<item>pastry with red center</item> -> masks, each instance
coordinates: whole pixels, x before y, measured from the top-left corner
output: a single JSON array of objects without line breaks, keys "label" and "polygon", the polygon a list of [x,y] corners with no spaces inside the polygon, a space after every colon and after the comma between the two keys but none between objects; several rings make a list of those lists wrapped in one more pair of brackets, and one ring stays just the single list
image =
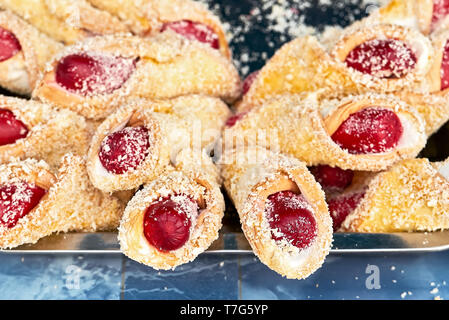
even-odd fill
[{"label": "pastry with red center", "polygon": [[447,95],[449,91],[449,30],[442,30],[432,34],[432,42],[434,50],[434,57],[432,61],[432,66],[425,79],[420,84],[421,90],[407,90],[395,93],[402,99],[412,106],[416,108],[425,121],[426,134],[429,136],[436,132],[446,123],[449,118],[449,106],[447,103]]},{"label": "pastry with red center", "polygon": [[[91,128],[84,118],[68,110],[58,110],[48,105],[34,101],[10,97],[0,96],[0,163],[6,163],[14,159],[20,159],[33,158],[46,161],[53,169],[57,169],[63,156],[67,153],[72,153],[78,155],[85,155],[88,149],[91,137]],[[65,134],[60,134],[62,129]]]},{"label": "pastry with red center", "polygon": [[56,71],[55,79],[56,83],[71,92],[83,95],[83,96],[109,94],[118,89],[127,81],[135,69],[136,61],[120,57],[106,56],[95,56],[82,53],[84,54],[74,54],[66,56],[59,61],[56,67]]},{"label": "pastry with red center", "polygon": [[[238,125],[226,126],[223,132],[222,149],[229,150],[234,148],[257,145],[295,157],[306,162],[308,166],[326,165],[333,168],[337,167],[343,170],[364,171],[375,171],[384,170],[401,159],[415,157],[424,148],[427,136],[425,132],[424,122],[419,112],[403,101],[393,96],[370,94],[331,99],[313,94],[308,96],[296,95],[284,95],[273,98],[260,105],[253,107],[249,113],[237,120]],[[337,183],[335,187],[339,188],[338,181],[330,181],[330,184]],[[236,120],[232,118],[228,121],[231,125]],[[340,179],[336,176],[329,179]],[[342,181],[343,188],[346,182]]]},{"label": "pastry with red center", "polygon": [[131,29],[135,35],[146,36],[165,31],[169,29],[191,40],[196,40],[207,44],[216,50],[219,50],[225,57],[230,58],[230,52],[223,26],[219,19],[203,4],[196,1],[188,0],[146,0],[138,2],[129,2],[125,7],[119,0],[89,0],[95,7],[108,12],[119,19]]},{"label": "pastry with red center", "polygon": [[433,49],[429,39],[415,29],[396,25],[381,24],[377,25],[366,25],[362,24],[357,28],[349,28],[341,37],[332,50],[332,55],[346,67],[348,74],[359,88],[373,89],[379,92],[389,92],[401,90],[412,87],[414,82],[422,81],[431,67]]},{"label": "pastry with red center", "polygon": [[207,249],[218,236],[224,211],[224,199],[220,189],[218,172],[209,156],[203,153],[184,148],[176,157],[172,166],[153,180],[149,179],[128,203],[119,230],[119,239],[121,248],[125,255],[132,259],[157,269],[173,269],[178,266],[193,260],[201,253]]},{"label": "pastry with red center", "polygon": [[94,37],[68,47],[52,61],[33,93],[35,98],[61,108],[67,108],[80,114],[89,119],[100,120],[105,118],[130,99],[168,99],[191,94],[200,94],[220,98],[228,102],[234,101],[240,94],[241,86],[238,72],[229,60],[216,52],[217,50],[194,41],[186,41],[174,32],[162,32],[143,38],[134,36]]},{"label": "pastry with red center", "polygon": [[32,159],[21,161],[15,161],[0,165],[0,249],[13,248],[23,244],[34,243],[42,238],[58,232],[76,231],[81,232],[93,232],[99,230],[110,230],[117,227],[123,208],[122,203],[116,199],[95,189],[90,183],[85,171],[85,164],[81,157],[69,155],[63,159],[62,164],[57,174],[53,173],[45,162]]},{"label": "pastry with red center", "polygon": [[265,212],[271,229],[272,239],[279,242],[285,241],[300,249],[306,249],[315,240],[317,233],[317,228],[312,209],[305,198],[301,194],[297,194],[291,191],[281,191],[268,196]]},{"label": "pastry with red center", "polygon": [[328,211],[323,191],[303,162],[260,147],[249,146],[225,151],[219,163],[224,181],[224,185],[237,210],[245,236],[254,252],[264,264],[281,275],[291,279],[302,279],[307,277],[320,267],[330,249],[332,236],[332,221]]},{"label": "pastry with red center", "polygon": [[88,173],[92,182],[97,188],[106,192],[111,192],[135,189],[147,181],[154,179],[162,172],[180,149],[198,146],[210,150],[215,144],[230,114],[228,106],[219,99],[215,98],[196,95],[191,95],[172,99],[154,101],[146,100],[136,100],[125,105],[109,116],[97,129],[91,143],[87,158]]},{"label": "pastry with red center", "polygon": [[0,13],[0,86],[15,94],[29,96],[37,82],[39,74],[44,69],[45,65],[55,53],[64,47],[59,43],[43,34],[37,29],[11,12],[2,10]]},{"label": "pastry with red center", "polygon": [[107,171],[114,174],[122,174],[130,170],[134,170],[139,167],[148,155],[149,151],[149,138],[148,129],[142,125],[137,127],[127,127],[118,131],[116,131],[107,136],[102,142],[99,153],[100,162]]}]

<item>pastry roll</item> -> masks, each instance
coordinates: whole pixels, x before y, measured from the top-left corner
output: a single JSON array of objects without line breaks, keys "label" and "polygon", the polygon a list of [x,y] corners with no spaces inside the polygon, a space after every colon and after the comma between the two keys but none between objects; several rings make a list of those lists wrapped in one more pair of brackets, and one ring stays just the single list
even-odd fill
[{"label": "pastry roll", "polygon": [[112,36],[91,38],[77,45],[68,48],[57,57],[44,75],[33,94],[34,97],[57,106],[70,109],[92,119],[101,119],[110,114],[128,98],[170,98],[188,94],[203,94],[222,98],[227,101],[231,101],[238,97],[240,90],[240,77],[231,62],[214,50],[193,42],[188,41],[171,33],[163,33],[151,38],[143,39],[129,36],[117,37]]},{"label": "pastry roll", "polygon": [[449,92],[449,30],[444,30],[439,32],[432,35],[432,42],[434,49],[434,56],[431,68],[428,73],[426,77],[421,84],[420,91],[426,92],[437,93],[440,95],[444,95]]},{"label": "pastry roll", "polygon": [[432,41],[434,49],[434,56],[431,68],[424,79],[413,91],[407,90],[396,92],[395,94],[412,106],[421,114],[426,123],[426,132],[429,136],[440,128],[449,118],[449,106],[447,99],[449,92],[449,31],[445,30],[432,34]]},{"label": "pastry roll", "polygon": [[12,248],[27,243],[35,243],[40,239],[53,233],[70,231],[89,232],[100,230],[110,230],[117,227],[123,210],[122,204],[117,200],[93,188],[86,174],[83,160],[79,156],[67,155],[64,159],[61,167],[57,175],[51,173],[49,166],[44,163],[32,159],[0,165],[0,249]]},{"label": "pastry roll", "polygon": [[34,101],[26,100],[10,97],[0,96],[0,163],[4,163],[15,159],[35,158],[39,160],[44,160],[53,168],[59,168],[60,162],[63,156],[69,152],[77,155],[84,156],[87,152],[91,137],[93,133],[91,127],[84,118],[68,110],[56,110],[48,105]]},{"label": "pastry roll", "polygon": [[192,0],[143,0],[130,2],[121,0],[88,0],[96,7],[102,9],[121,19],[135,34],[143,36],[154,33],[164,32],[170,30],[183,36],[191,40],[199,41],[221,51],[226,57],[230,58],[230,52],[223,28],[219,19],[208,10],[205,5]]},{"label": "pastry roll", "polygon": [[64,0],[0,0],[0,7],[10,10],[34,26],[39,30],[55,40],[68,44],[72,44],[88,36],[96,35],[115,34],[119,34],[128,32],[128,28],[115,17],[104,11],[99,10],[90,5],[86,0],[75,0],[77,1]]},{"label": "pastry roll", "polygon": [[393,96],[369,94],[336,99],[320,100],[316,93],[307,97],[286,95],[277,97],[247,112],[237,114],[232,120],[228,120],[227,126],[223,133],[221,146],[226,151],[241,145],[258,145],[293,156],[305,162],[310,166],[324,164],[344,169],[374,171],[384,170],[400,159],[414,158],[425,145],[426,139],[423,120],[415,110]]},{"label": "pastry roll", "polygon": [[215,98],[196,96],[185,96],[170,100],[152,101],[139,100],[121,108],[105,120],[98,128],[94,136],[89,150],[87,167],[90,178],[95,187],[106,192],[132,189],[138,187],[144,182],[157,177],[165,168],[181,149],[188,148],[199,150],[211,146],[220,135],[221,129],[229,115],[228,107],[220,100]]},{"label": "pastry roll", "polygon": [[58,51],[62,49],[62,45],[43,34],[23,20],[9,11],[0,10],[0,86],[5,88],[10,91],[20,95],[30,95],[38,79],[39,72],[43,71],[46,62]]},{"label": "pastry roll", "polygon": [[236,107],[239,112],[247,110],[265,101],[274,96],[284,94],[294,94],[306,92],[312,92],[322,88],[328,88],[335,91],[354,93],[359,91],[356,84],[352,81],[344,67],[331,58],[324,48],[315,37],[309,36],[295,39],[281,47],[259,72],[255,73],[248,77],[243,89],[245,93],[241,101],[240,100]]},{"label": "pastry roll", "polygon": [[340,231],[359,232],[402,232],[435,231],[449,228],[449,189],[448,176],[449,161],[433,164],[426,159],[410,159],[401,161],[386,171],[357,182],[342,194],[329,201],[329,207],[331,214],[340,216],[341,224]]},{"label": "pastry roll", "polygon": [[153,180],[148,180],[141,190],[137,192],[127,206],[119,228],[119,240],[122,252],[132,259],[156,269],[170,269],[193,260],[210,246],[218,237],[225,206],[223,196],[220,190],[219,176],[218,171],[208,156],[204,153],[196,152],[185,149],[178,154],[173,167],[167,167],[165,172]]},{"label": "pastry roll", "polygon": [[322,264],[331,247],[332,239],[332,222],[328,212],[323,191],[319,185],[314,179],[303,162],[259,147],[251,147],[234,150],[229,150],[219,161],[226,190],[234,203],[239,214],[243,231],[253,250],[263,263],[283,276],[293,279],[302,279],[307,277],[319,268]]},{"label": "pastry roll", "polygon": [[[370,16],[362,21],[371,24],[394,24],[417,29],[421,31],[422,33],[427,34],[434,28],[433,24],[439,20],[438,16],[442,14],[437,4],[445,1],[437,0],[391,0],[388,4],[370,14]],[[434,1],[436,6],[434,9]]]},{"label": "pastry roll", "polygon": [[429,39],[416,30],[396,25],[379,24],[381,25],[371,25],[349,30],[337,42],[331,54],[338,61],[344,66],[353,81],[367,90],[373,90],[383,93],[413,88],[418,83],[422,81],[431,67],[434,51]]},{"label": "pastry roll", "polygon": [[449,3],[445,0],[392,0],[385,6],[376,11],[372,14],[366,20],[370,22],[376,22],[396,24],[419,29],[423,34],[428,34],[437,30],[446,29],[449,25],[449,20],[448,16],[449,12]]}]

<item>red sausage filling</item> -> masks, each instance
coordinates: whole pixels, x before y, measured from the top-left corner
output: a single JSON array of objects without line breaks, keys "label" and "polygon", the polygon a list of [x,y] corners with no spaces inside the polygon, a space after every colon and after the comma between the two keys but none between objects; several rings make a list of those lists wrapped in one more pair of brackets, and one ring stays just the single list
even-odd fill
[{"label": "red sausage filling", "polygon": [[20,43],[13,33],[7,30],[0,27],[0,62],[4,61],[9,59],[22,50]]},{"label": "red sausage filling", "polygon": [[271,235],[274,240],[279,241],[284,239],[296,247],[302,249],[309,247],[317,235],[317,224],[310,206],[305,198],[301,194],[297,194],[291,191],[281,191],[269,196],[266,204],[265,213],[268,219],[270,227],[272,231]]},{"label": "red sausage filling", "polygon": [[345,60],[346,65],[360,72],[380,78],[401,78],[409,72],[415,67],[417,60],[415,53],[402,41],[393,39],[383,40],[376,39],[365,42],[353,49],[348,55]]},{"label": "red sausage filling", "polygon": [[68,55],[60,60],[56,68],[56,82],[68,91],[86,96],[95,94],[99,95],[104,94],[108,94],[120,88],[129,78],[135,69],[136,64],[136,60],[121,57],[103,56],[92,56],[84,53]]},{"label": "red sausage filling", "polygon": [[40,200],[45,195],[46,191],[38,186],[24,182],[21,182],[9,185],[4,185],[0,187],[0,223],[8,228],[13,228],[17,223],[19,219],[27,215],[32,209],[36,207]]},{"label": "red sausage filling", "polygon": [[248,92],[251,87],[253,83],[257,77],[260,71],[260,69],[249,74],[245,79],[243,83],[243,95],[244,95]]},{"label": "red sausage filling", "polygon": [[394,112],[386,109],[372,108],[367,108],[350,115],[333,134],[331,138],[336,143],[342,148],[353,154],[369,154],[385,152],[397,146],[403,132],[403,128],[400,120]]},{"label": "red sausage filling", "polygon": [[344,170],[340,168],[336,167],[332,167],[327,165],[318,165],[320,166],[311,167],[310,170],[313,175],[317,181],[321,185],[324,190],[333,191],[342,191],[351,184],[355,173],[351,170]]},{"label": "red sausage filling", "polygon": [[447,89],[449,86],[449,41],[447,41],[445,45],[442,58],[441,69],[441,88],[439,89],[443,90]]},{"label": "red sausage filling", "polygon": [[146,211],[144,217],[144,236],[151,245],[163,252],[167,252],[181,248],[188,240],[190,235],[191,219],[188,217],[196,216],[199,211],[198,204],[188,196],[180,195],[170,197],[166,197],[151,204]]},{"label": "red sausage filling", "polygon": [[433,6],[432,25],[432,30],[434,25],[449,14],[449,0],[434,0]]},{"label": "red sausage filling", "polygon": [[355,210],[360,202],[363,198],[366,192],[355,193],[350,195],[342,196],[337,197],[330,200],[328,202],[329,211],[333,220],[333,227],[334,231],[337,231],[347,216]]},{"label": "red sausage filling", "polygon": [[181,35],[190,40],[196,40],[200,42],[205,43],[209,45],[215,49],[219,49],[219,37],[212,28],[208,26],[201,23],[188,20],[177,21],[164,23],[160,31],[163,32],[168,29],[169,29]]},{"label": "red sausage filling", "polygon": [[28,135],[28,129],[24,123],[17,119],[13,113],[9,110],[4,109],[0,109],[0,146],[14,143],[18,140],[24,138]]},{"label": "red sausage filling", "polygon": [[237,122],[245,116],[248,112],[242,112],[234,115],[227,119],[225,126],[229,128],[234,126]]},{"label": "red sausage filling", "polygon": [[126,127],[107,136],[101,143],[99,154],[99,159],[104,168],[109,172],[116,174],[121,174],[137,168],[145,159],[149,155],[149,146],[150,148],[148,129],[142,126],[136,127]]}]

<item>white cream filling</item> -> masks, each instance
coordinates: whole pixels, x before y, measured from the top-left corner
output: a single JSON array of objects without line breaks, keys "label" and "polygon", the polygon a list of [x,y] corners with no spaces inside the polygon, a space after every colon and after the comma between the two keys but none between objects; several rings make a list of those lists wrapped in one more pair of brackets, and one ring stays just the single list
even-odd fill
[{"label": "white cream filling", "polygon": [[412,148],[418,144],[420,143],[420,136],[416,129],[415,130],[415,126],[408,118],[408,117],[400,113],[397,114],[401,122],[403,128],[403,132],[401,137],[397,145],[397,149],[408,148]]},{"label": "white cream filling", "polygon": [[415,19],[417,18],[413,16],[411,17],[405,17],[401,19],[397,18],[394,19],[394,24],[402,26],[407,27],[414,29],[419,29],[419,24],[417,19]]},{"label": "white cream filling", "polygon": [[25,93],[31,92],[31,89],[28,72],[23,59],[20,55],[16,55],[16,56],[9,59],[0,63],[0,72],[3,76],[5,81],[9,83],[6,84],[12,89]]},{"label": "white cream filling", "polygon": [[333,104],[329,103],[325,105],[324,105],[320,108],[320,112],[323,119],[326,119],[333,111],[337,109],[338,105],[337,104]]},{"label": "white cream filling", "polygon": [[428,44],[426,40],[424,44],[422,38],[417,38],[419,39],[411,39],[409,43],[414,50],[417,57],[417,62],[415,68],[418,72],[423,72],[427,71],[430,68],[431,52],[432,49],[429,42]]}]

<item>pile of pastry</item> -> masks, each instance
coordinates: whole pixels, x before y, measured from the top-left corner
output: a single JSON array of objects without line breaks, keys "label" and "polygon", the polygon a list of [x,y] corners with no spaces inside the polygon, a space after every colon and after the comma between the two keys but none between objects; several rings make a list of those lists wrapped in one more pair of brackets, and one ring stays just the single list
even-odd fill
[{"label": "pile of pastry", "polygon": [[0,0],[0,86],[24,98],[0,96],[0,248],[5,249],[36,241],[55,232],[117,230],[121,249],[128,257],[157,269],[170,269],[193,260],[218,238],[225,207],[221,186],[228,192],[239,214],[242,228],[255,254],[269,267],[287,278],[304,279],[321,266],[331,247],[333,232],[409,232],[449,229],[449,160],[435,164],[416,157],[430,136],[449,119],[449,102],[445,101],[449,86],[449,1],[394,1],[364,19],[320,39],[304,36],[282,46],[260,71],[252,74],[242,83],[231,56],[221,22],[202,5],[190,0],[149,0],[133,1],[111,0]]}]

